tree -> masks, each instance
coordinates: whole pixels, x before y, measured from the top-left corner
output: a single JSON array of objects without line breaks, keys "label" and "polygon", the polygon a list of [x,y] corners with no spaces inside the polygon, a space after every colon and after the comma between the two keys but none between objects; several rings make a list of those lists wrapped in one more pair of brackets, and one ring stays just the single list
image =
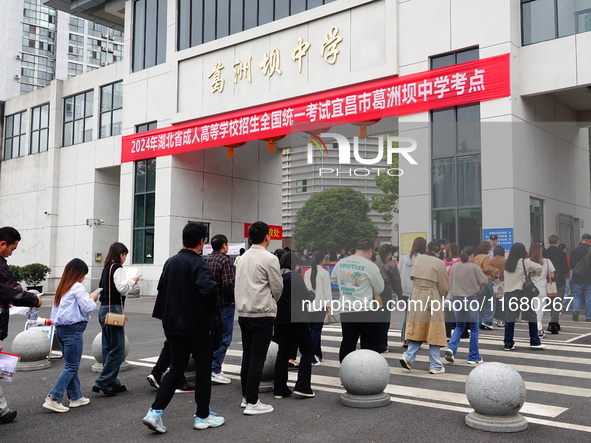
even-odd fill
[{"label": "tree", "polygon": [[[384,221],[388,223],[392,221],[393,217],[392,213],[398,213],[399,187],[399,177],[386,174],[380,174],[375,176],[376,184],[384,194],[375,194],[372,196],[372,200],[370,208],[381,214]],[[399,166],[399,162],[398,153],[392,157],[392,165],[389,165],[390,169],[397,169]]]},{"label": "tree", "polygon": [[372,240],[376,238],[378,232],[375,225],[368,216],[369,209],[369,203],[361,193],[350,188],[333,188],[321,192],[310,197],[296,216],[294,231],[294,242],[296,247],[302,249],[315,249],[334,250],[342,248],[354,248],[359,239],[366,238]]}]

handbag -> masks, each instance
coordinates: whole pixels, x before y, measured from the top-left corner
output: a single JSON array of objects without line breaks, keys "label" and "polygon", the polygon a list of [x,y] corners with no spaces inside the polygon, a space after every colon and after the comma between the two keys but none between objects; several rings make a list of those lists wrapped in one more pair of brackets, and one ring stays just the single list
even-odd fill
[{"label": "handbag", "polygon": [[522,279],[523,285],[523,292],[526,297],[532,299],[538,296],[540,292],[539,290],[529,276],[526,270],[524,259],[522,259],[523,268],[524,272],[524,278]]},{"label": "handbag", "polygon": [[499,299],[504,297],[504,282],[500,281],[500,280],[497,276],[493,282],[493,291],[495,298]]},{"label": "handbag", "polygon": [[575,266],[573,270],[573,276],[584,277],[588,275],[591,270],[590,265],[590,261],[591,247],[587,250],[587,254],[580,259]]},{"label": "handbag", "polygon": [[[104,322],[105,325],[113,326],[118,327],[124,327],[128,318],[123,313],[121,314],[110,312],[110,310],[106,315]],[[111,309],[111,286],[112,264],[109,273],[109,310]]]},{"label": "handbag", "polygon": [[[548,270],[546,288],[547,297],[548,296],[554,296],[558,295],[557,287],[556,282],[553,282],[552,279],[549,274],[549,267],[547,262]],[[548,260],[545,261],[548,262]]]}]

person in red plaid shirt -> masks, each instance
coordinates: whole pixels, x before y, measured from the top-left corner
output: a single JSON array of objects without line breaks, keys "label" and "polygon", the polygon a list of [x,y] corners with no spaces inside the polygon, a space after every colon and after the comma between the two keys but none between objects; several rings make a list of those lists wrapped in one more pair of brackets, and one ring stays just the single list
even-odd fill
[{"label": "person in red plaid shirt", "polygon": [[235,309],[235,298],[234,294],[235,278],[234,266],[230,258],[226,253],[228,252],[228,240],[226,236],[219,234],[211,238],[211,244],[213,251],[206,259],[214,279],[217,283],[217,292],[220,305],[220,310],[222,325],[222,345],[214,353],[211,378],[212,382],[220,384],[227,384],[232,383],[230,379],[224,376],[222,369],[222,365],[226,352],[232,341]]}]

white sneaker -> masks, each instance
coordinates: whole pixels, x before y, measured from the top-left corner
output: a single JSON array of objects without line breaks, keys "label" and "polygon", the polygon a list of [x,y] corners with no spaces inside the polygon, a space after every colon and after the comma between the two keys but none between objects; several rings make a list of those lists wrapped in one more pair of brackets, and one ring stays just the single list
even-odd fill
[{"label": "white sneaker", "polygon": [[217,416],[217,414],[210,413],[210,414],[207,418],[203,419],[196,416],[194,418],[194,422],[193,429],[201,430],[209,428],[218,427],[224,424],[225,420],[223,417]]},{"label": "white sneaker", "polygon": [[241,408],[246,408],[247,406],[247,404],[246,397],[244,397],[243,396],[242,401],[240,405]]},{"label": "white sneaker", "polygon": [[70,399],[69,406],[71,408],[73,408],[89,404],[91,400],[85,397],[80,397],[82,398],[71,400]]},{"label": "white sneaker", "polygon": [[445,353],[445,357],[446,361],[451,362],[449,363],[454,363],[455,359],[453,353],[454,352],[450,349],[446,349]]},{"label": "white sneaker", "polygon": [[212,372],[211,375],[211,381],[212,383],[223,384],[230,384],[232,380],[224,376],[223,372],[217,373]]},{"label": "white sneaker", "polygon": [[42,406],[47,409],[56,412],[65,412],[69,411],[69,408],[65,406],[61,403],[57,401],[52,399],[48,396],[45,400],[44,404]]},{"label": "white sneaker", "polygon": [[269,405],[262,403],[259,398],[256,404],[252,404],[248,403],[246,406],[245,411],[244,409],[243,414],[248,415],[258,415],[272,412],[275,409],[270,405]]}]

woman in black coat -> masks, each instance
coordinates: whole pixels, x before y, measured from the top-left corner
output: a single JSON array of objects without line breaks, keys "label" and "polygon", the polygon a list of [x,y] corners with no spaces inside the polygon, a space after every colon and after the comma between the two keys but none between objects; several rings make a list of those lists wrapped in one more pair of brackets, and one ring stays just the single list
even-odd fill
[{"label": "woman in black coat", "polygon": [[278,345],[278,352],[274,370],[274,398],[279,399],[291,396],[293,392],[287,387],[288,375],[288,363],[290,351],[294,346],[298,347],[302,355],[299,366],[298,375],[293,394],[309,398],[316,396],[311,387],[311,369],[313,358],[312,342],[309,325],[309,316],[304,302],[314,300],[314,294],[307,289],[301,275],[297,272],[300,266],[300,261],[296,253],[290,252],[285,252],[280,259],[281,272],[284,284],[284,288],[281,296],[277,303],[277,314],[275,322],[274,340]]}]

